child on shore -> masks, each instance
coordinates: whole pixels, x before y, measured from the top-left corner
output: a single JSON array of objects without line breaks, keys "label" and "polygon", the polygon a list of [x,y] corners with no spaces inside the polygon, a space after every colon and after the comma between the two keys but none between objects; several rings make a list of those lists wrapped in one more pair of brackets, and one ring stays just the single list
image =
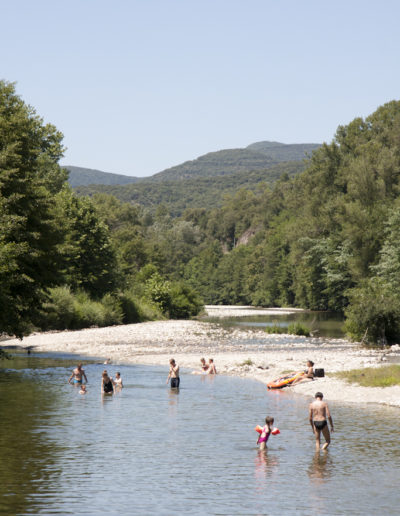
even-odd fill
[{"label": "child on shore", "polygon": [[274,418],[269,416],[267,416],[265,420],[265,425],[262,427],[261,432],[258,439],[257,444],[259,444],[259,449],[261,450],[265,450],[267,446],[267,442],[271,433],[273,429]]}]

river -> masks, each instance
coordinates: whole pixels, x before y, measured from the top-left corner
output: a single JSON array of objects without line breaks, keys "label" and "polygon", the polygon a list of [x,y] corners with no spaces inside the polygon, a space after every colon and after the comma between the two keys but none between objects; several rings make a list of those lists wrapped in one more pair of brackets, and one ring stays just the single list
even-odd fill
[{"label": "river", "polygon": [[[83,396],[66,381],[77,358],[66,355],[32,353],[2,362],[0,374],[1,403],[0,466],[0,512],[7,515],[56,514],[121,515],[144,514],[303,515],[363,515],[375,512],[384,515],[398,514],[399,503],[400,453],[398,430],[399,409],[369,405],[330,404],[336,428],[330,450],[315,454],[313,436],[307,420],[308,400],[289,391],[268,392],[262,383],[233,377],[193,375],[183,370],[179,394],[165,386],[166,367],[106,366],[112,375],[119,369],[125,385],[123,392],[101,399],[99,381],[104,365],[91,359],[84,362],[89,381],[88,394]],[[272,415],[282,434],[270,437],[268,452],[260,453],[256,446],[255,424],[262,424],[266,415]]]}]

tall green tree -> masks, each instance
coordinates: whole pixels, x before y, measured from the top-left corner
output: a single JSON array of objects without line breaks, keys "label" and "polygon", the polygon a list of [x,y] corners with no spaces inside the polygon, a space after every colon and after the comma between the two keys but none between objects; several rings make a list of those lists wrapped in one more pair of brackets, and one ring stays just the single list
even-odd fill
[{"label": "tall green tree", "polygon": [[22,337],[34,322],[46,288],[57,283],[58,263],[58,246],[63,237],[55,222],[54,215],[55,205],[54,194],[60,190],[67,176],[66,172],[61,169],[58,162],[63,153],[62,135],[54,126],[44,123],[31,107],[27,106],[16,93],[14,85],[0,80],[0,279],[0,331]]}]

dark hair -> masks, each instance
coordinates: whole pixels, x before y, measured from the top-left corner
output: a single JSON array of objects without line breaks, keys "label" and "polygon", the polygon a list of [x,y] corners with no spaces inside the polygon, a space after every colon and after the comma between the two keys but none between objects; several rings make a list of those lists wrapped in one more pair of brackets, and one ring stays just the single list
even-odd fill
[{"label": "dark hair", "polygon": [[312,365],[310,366],[314,366],[314,362],[312,360],[308,360],[308,364],[309,363]]},{"label": "dark hair", "polygon": [[267,416],[265,420],[266,424],[269,425],[274,423],[274,418],[270,416]]},{"label": "dark hair", "polygon": [[318,391],[315,395],[315,398],[319,398],[323,399],[323,393],[319,392]]}]

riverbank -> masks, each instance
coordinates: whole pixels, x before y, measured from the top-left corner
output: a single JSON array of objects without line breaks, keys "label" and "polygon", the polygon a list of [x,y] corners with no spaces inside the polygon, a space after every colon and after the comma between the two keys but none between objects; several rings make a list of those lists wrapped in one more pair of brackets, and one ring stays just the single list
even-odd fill
[{"label": "riverbank", "polygon": [[[366,349],[343,339],[311,338],[283,335],[270,335],[261,330],[249,330],[241,328],[228,329],[216,324],[199,321],[176,321],[170,320],[100,328],[93,328],[77,331],[51,332],[34,334],[20,341],[16,339],[7,341],[7,346],[20,345],[27,347],[31,346],[38,351],[73,353],[111,359],[112,364],[125,363],[151,365],[168,365],[169,358],[173,356],[181,367],[196,371],[200,370],[199,359],[213,357],[219,373],[252,378],[266,383],[285,372],[305,369],[307,359],[313,360],[316,368],[324,368],[326,376],[312,381],[304,381],[290,388],[293,392],[312,397],[316,391],[322,391],[327,399],[345,402],[378,403],[400,407],[400,386],[381,388],[372,388],[349,384],[332,376],[335,372],[368,367],[378,367],[384,365],[389,358],[400,356],[400,350],[393,349],[392,353]],[[236,316],[247,315],[248,311],[255,312],[251,307],[207,307],[208,313],[214,317],[226,317],[229,311]]]}]

